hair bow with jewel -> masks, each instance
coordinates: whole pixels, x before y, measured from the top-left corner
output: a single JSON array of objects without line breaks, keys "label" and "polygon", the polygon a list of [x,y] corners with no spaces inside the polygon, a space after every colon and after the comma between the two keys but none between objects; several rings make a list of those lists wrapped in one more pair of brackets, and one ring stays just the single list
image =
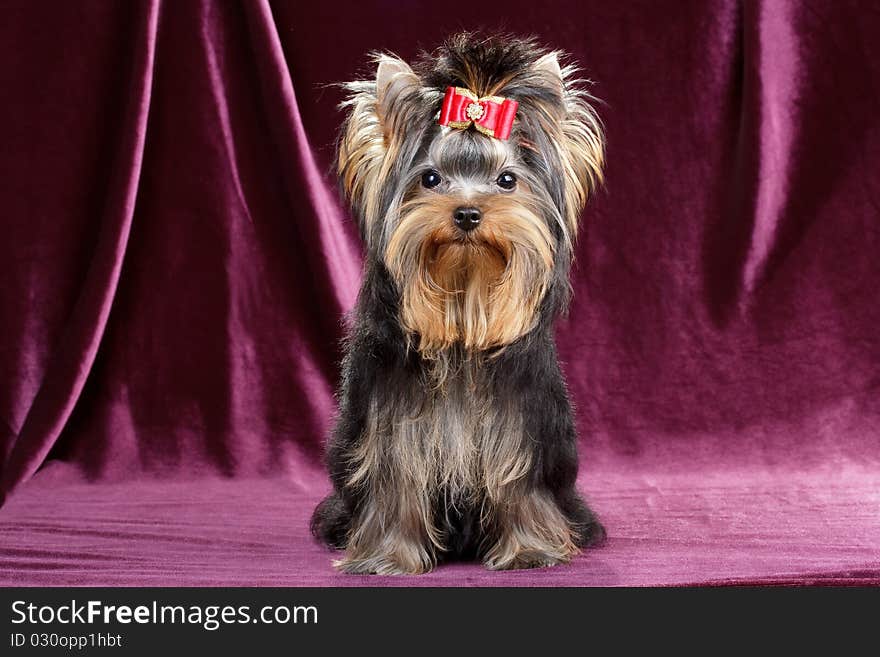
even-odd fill
[{"label": "hair bow with jewel", "polygon": [[502,140],[508,139],[518,105],[517,101],[497,96],[489,96],[479,97],[468,89],[457,87],[448,87],[444,98],[439,120],[439,125],[462,129],[467,129],[472,125],[483,134]]}]

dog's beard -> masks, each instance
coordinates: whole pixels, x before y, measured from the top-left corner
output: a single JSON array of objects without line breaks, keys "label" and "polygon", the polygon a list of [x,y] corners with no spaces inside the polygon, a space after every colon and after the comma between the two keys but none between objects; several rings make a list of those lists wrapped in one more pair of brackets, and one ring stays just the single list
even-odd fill
[{"label": "dog's beard", "polygon": [[483,216],[480,226],[470,233],[463,233],[455,228],[451,220],[453,209],[465,203],[460,199],[437,196],[416,199],[402,205],[400,222],[391,235],[385,253],[385,263],[398,284],[401,294],[400,321],[418,351],[427,358],[435,358],[454,345],[459,345],[469,352],[482,351],[506,346],[530,331],[537,321],[537,310],[549,282],[554,259],[553,236],[536,210],[537,202],[524,193],[507,197],[488,196],[478,200]]}]

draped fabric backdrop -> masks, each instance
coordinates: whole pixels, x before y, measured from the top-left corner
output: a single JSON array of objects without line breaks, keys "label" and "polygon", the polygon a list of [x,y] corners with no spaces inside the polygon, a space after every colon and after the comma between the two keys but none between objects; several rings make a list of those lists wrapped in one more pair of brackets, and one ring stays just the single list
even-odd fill
[{"label": "draped fabric backdrop", "polygon": [[[880,12],[871,1],[519,2],[451,6],[436,2],[88,1],[57,3],[5,0],[0,5],[0,209],[0,487],[0,584],[639,584],[880,580]],[[582,460],[581,487],[609,528],[609,543],[562,568],[496,575],[471,564],[449,565],[418,579],[339,576],[307,532],[307,515],[329,486],[319,458],[333,414],[343,314],[352,306],[360,277],[361,248],[330,174],[341,92],[330,84],[372,74],[364,54],[380,48],[410,58],[458,29],[479,27],[533,34],[573,55],[593,84],[608,137],[607,184],[585,211],[572,279],[575,295],[570,314],[558,323],[559,350],[578,417]]]}]

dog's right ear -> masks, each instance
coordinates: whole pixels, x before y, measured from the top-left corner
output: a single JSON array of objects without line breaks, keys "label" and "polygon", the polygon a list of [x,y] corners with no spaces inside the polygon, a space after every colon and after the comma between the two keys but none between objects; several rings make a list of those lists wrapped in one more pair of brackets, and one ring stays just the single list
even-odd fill
[{"label": "dog's right ear", "polygon": [[372,226],[377,222],[382,198],[382,181],[386,179],[396,159],[407,128],[407,107],[414,105],[405,101],[421,90],[419,78],[403,60],[387,54],[379,54],[375,59],[377,65],[375,81],[356,81],[346,85],[350,95],[342,107],[350,109],[339,143],[337,167],[343,189],[361,222],[362,235],[368,242]]}]

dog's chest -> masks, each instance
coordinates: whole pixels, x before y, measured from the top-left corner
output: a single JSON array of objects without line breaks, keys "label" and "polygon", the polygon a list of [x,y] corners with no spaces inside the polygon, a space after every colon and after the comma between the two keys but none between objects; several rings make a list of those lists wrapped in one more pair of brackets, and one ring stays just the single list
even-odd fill
[{"label": "dog's chest", "polygon": [[414,386],[408,393],[408,412],[402,413],[377,411],[377,439],[384,443],[385,452],[398,474],[414,480],[416,484],[428,490],[441,490],[458,495],[496,495],[504,487],[525,475],[530,465],[530,451],[524,448],[523,419],[517,401],[500,397],[481,373],[466,371],[447,378],[441,390],[426,386]]}]

